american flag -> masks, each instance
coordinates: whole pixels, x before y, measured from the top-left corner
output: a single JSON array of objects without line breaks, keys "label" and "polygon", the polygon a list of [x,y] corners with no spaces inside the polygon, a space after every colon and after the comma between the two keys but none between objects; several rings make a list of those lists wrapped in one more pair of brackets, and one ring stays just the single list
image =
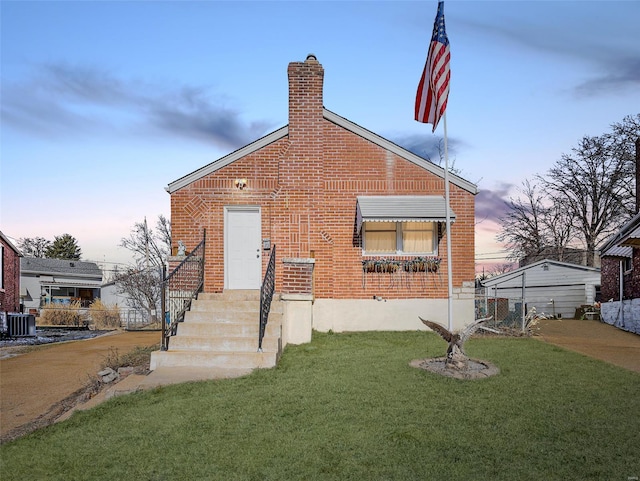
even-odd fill
[{"label": "american flag", "polygon": [[439,0],[433,31],[426,62],[418,88],[415,105],[415,120],[424,123],[432,123],[434,132],[441,117],[445,112],[448,98],[450,81],[450,48],[445,29],[444,10],[444,2]]}]

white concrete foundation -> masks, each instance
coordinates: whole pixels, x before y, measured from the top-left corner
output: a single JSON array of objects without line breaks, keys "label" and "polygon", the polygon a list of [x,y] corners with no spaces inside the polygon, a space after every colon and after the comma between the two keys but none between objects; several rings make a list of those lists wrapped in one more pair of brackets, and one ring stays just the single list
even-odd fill
[{"label": "white concrete foundation", "polygon": [[[424,318],[448,326],[448,308],[447,299],[354,300],[317,299],[313,306],[313,329],[323,332],[331,330],[335,332],[352,331],[389,331],[422,330],[427,329],[418,317]],[[475,312],[473,300],[453,300],[453,330],[459,329],[474,321]]]},{"label": "white concrete foundation", "polygon": [[311,294],[283,294],[280,299],[283,304],[282,331],[283,347],[289,344],[301,344],[310,342],[312,333],[313,305],[312,306],[313,298]]},{"label": "white concrete foundation", "polygon": [[[298,344],[310,342],[313,329],[321,332],[370,331],[391,331],[428,330],[425,326],[418,317],[437,322],[448,328],[448,299],[387,299],[380,297],[373,299],[315,299],[309,294],[282,294],[281,299],[283,306],[283,346],[289,343]],[[475,320],[475,299],[473,282],[467,282],[462,287],[453,290],[452,304],[453,316],[453,330],[461,329]]]}]

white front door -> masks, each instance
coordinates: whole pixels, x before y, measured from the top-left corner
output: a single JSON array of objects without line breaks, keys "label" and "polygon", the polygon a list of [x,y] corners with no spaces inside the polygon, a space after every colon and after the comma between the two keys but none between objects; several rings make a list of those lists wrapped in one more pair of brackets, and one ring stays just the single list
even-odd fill
[{"label": "white front door", "polygon": [[225,207],[225,289],[259,289],[261,285],[261,215],[259,207],[235,206]]}]

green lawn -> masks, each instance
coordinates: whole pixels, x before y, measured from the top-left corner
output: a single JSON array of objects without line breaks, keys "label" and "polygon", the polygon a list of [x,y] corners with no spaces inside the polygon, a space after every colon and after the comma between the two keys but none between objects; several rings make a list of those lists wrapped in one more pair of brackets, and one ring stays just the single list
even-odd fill
[{"label": "green lawn", "polygon": [[49,480],[343,480],[626,480],[640,477],[640,375],[531,339],[473,339],[466,344],[470,356],[494,362],[502,371],[498,376],[478,381],[455,380],[409,367],[410,360],[443,355],[447,345],[435,334],[421,332],[343,334],[315,334],[311,344],[287,347],[277,369],[259,371],[240,379],[176,385],[116,398],[90,411],[79,412],[69,420],[0,447],[0,477],[3,481],[44,479]]}]

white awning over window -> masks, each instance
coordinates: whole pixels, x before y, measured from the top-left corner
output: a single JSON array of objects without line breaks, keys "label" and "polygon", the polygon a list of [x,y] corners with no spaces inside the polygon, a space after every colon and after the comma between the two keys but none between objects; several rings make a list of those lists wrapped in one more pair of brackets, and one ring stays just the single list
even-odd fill
[{"label": "white awning over window", "polygon": [[638,226],[629,234],[627,239],[621,243],[619,244],[622,246],[640,247],[640,226]]},{"label": "white awning over window", "polygon": [[[359,233],[363,222],[446,222],[446,202],[444,197],[440,196],[357,196],[357,227]],[[455,221],[455,213],[449,208],[450,222]]]}]

